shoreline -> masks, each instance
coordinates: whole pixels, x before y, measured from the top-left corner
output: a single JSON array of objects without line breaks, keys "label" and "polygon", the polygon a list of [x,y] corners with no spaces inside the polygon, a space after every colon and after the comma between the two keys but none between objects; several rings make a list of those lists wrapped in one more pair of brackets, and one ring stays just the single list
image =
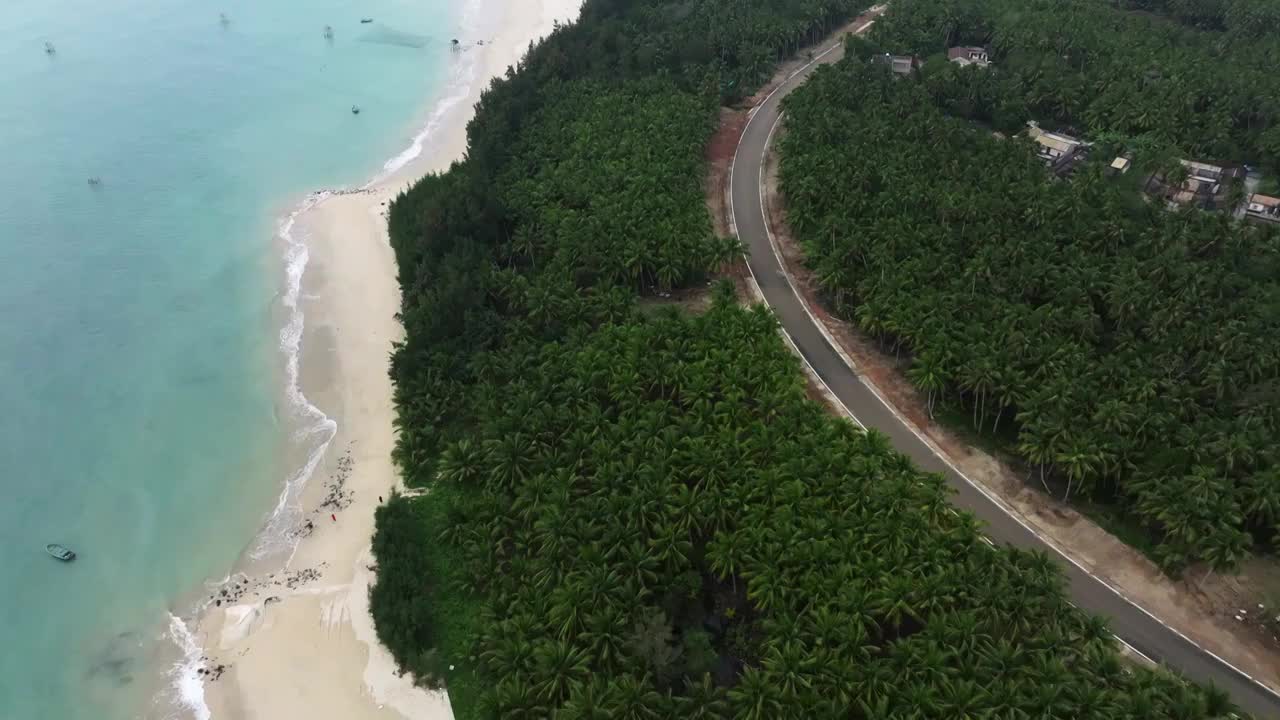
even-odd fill
[{"label": "shoreline", "polygon": [[[209,598],[190,629],[184,660],[171,674],[185,714],[199,718],[452,718],[447,693],[416,689],[409,678],[398,676],[393,658],[378,642],[368,610],[368,587],[375,581],[370,550],[377,502],[401,484],[392,460],[394,408],[388,366],[392,342],[403,336],[395,315],[401,308],[395,261],[387,235],[385,212],[393,197],[423,175],[445,169],[466,151],[466,128],[481,93],[557,22],[576,20],[581,0],[500,1],[477,3],[462,11],[480,16],[479,43],[466,49],[479,55],[470,65],[465,94],[446,89],[428,105],[427,120],[404,151],[387,161],[371,180],[355,189],[313,194],[288,218],[298,239],[279,236],[290,248],[301,246],[306,253],[296,300],[300,314],[297,387],[309,405],[334,426],[312,473],[291,496],[288,484],[305,472],[296,468],[283,488],[277,510],[288,505],[299,509],[289,524],[297,540],[290,556],[270,563],[254,559],[264,540],[255,536],[242,562]],[[171,634],[179,641],[187,626],[171,617]],[[279,513],[272,513],[263,529],[277,528]]]}]

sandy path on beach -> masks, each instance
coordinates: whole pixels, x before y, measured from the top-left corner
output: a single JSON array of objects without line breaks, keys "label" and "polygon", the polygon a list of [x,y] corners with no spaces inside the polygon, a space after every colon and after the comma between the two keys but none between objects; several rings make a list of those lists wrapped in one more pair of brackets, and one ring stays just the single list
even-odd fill
[{"label": "sandy path on beach", "polygon": [[[403,334],[393,315],[400,309],[394,257],[386,235],[385,206],[401,188],[424,173],[445,168],[465,151],[465,126],[488,79],[514,65],[531,41],[551,31],[553,21],[576,18],[580,0],[512,0],[485,10],[500,13],[499,29],[486,42],[468,98],[447,112],[415,161],[365,192],[331,196],[298,218],[298,227],[311,253],[302,287],[307,325],[301,361],[302,386],[309,399],[338,422],[338,432],[303,495],[303,513],[314,525],[285,570],[293,573],[315,571],[317,576],[288,587],[259,576],[249,581],[254,588],[211,610],[200,621],[197,634],[212,667],[226,666],[217,679],[205,682],[206,700],[213,718],[234,720],[298,718],[348,720],[407,717],[441,720],[452,717],[446,694],[423,691],[396,675],[393,659],[376,641],[367,605],[375,506],[400,480],[391,459],[394,412],[388,366],[391,343]],[[335,489],[335,478],[340,480],[338,507],[320,506]]]}]

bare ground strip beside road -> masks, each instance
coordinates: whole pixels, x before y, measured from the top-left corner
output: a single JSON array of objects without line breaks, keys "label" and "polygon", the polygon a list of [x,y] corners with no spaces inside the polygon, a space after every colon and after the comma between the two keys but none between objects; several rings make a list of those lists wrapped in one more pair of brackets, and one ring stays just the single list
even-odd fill
[{"label": "bare ground strip beside road", "polygon": [[[790,276],[810,313],[821,323],[866,384],[875,389],[908,425],[927,438],[934,451],[995,496],[1031,530],[1075,560],[1085,571],[1112,586],[1193,642],[1273,687],[1280,687],[1280,656],[1270,632],[1234,619],[1244,599],[1256,594],[1258,578],[1268,569],[1254,565],[1250,573],[1214,580],[1202,587],[1170,581],[1147,559],[1071,509],[1028,487],[1008,465],[970,446],[929,420],[914,389],[901,376],[894,360],[853,327],[831,316],[821,305],[799,248],[786,230],[783,206],[776,187],[776,158],[772,158],[761,175],[766,178],[764,200],[783,264],[781,273]],[[752,113],[768,95],[807,64],[808,57],[784,64],[772,82],[742,108],[722,111],[720,129],[708,149],[708,202],[719,233],[734,233],[730,196],[733,154]],[[1266,696],[1242,703],[1252,711],[1268,717],[1276,708],[1273,697]],[[815,399],[834,400],[815,370],[810,372]],[[864,25],[870,17],[863,16],[839,32],[838,36]],[[747,291],[752,279],[735,272],[740,290]],[[817,54],[831,45],[829,40],[811,54]]]},{"label": "bare ground strip beside road", "polygon": [[[1173,581],[1151,561],[1066,504],[1024,482],[1025,471],[1019,472],[1009,463],[967,443],[946,428],[929,419],[924,399],[903,375],[907,364],[886,353],[852,324],[837,317],[821,304],[816,282],[804,261],[804,254],[785,223],[784,202],[777,185],[777,144],[771,148],[765,170],[765,197],[770,227],[788,273],[810,310],[826,328],[866,383],[870,384],[962,472],[999,497],[1040,534],[1097,575],[1197,643],[1280,690],[1280,657],[1274,636],[1258,624],[1234,620],[1235,615],[1256,605],[1252,593],[1242,592],[1239,586],[1253,584],[1247,577],[1215,575],[1199,586],[1195,581],[1204,575],[1193,568],[1182,581]],[[1254,565],[1255,576],[1265,570]]]}]

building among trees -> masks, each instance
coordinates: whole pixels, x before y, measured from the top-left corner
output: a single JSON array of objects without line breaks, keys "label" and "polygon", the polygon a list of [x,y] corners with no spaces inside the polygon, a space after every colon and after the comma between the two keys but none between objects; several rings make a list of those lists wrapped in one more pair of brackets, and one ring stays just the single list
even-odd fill
[{"label": "building among trees", "polygon": [[962,67],[973,65],[984,68],[988,67],[991,63],[986,48],[975,46],[959,46],[948,49],[948,60]]},{"label": "building among trees", "polygon": [[1280,198],[1254,193],[1249,196],[1245,210],[1245,215],[1247,219],[1268,223],[1275,223],[1280,224]]},{"label": "building among trees", "polygon": [[921,59],[913,55],[893,55],[885,52],[883,55],[874,56],[873,61],[879,64],[883,64],[888,66],[894,74],[904,77],[909,76],[922,65]]},{"label": "building among trees", "polygon": [[1154,174],[1148,179],[1145,190],[1148,194],[1165,198],[1172,205],[1197,207],[1208,210],[1222,209],[1235,204],[1229,201],[1228,197],[1232,187],[1245,175],[1240,167],[1218,165],[1195,161],[1179,160],[1180,167],[1171,172]]},{"label": "building among trees", "polygon": [[1087,158],[1090,144],[1072,136],[1059,133],[1047,132],[1041,129],[1036,121],[1028,121],[1027,135],[1036,143],[1036,152],[1056,176],[1063,177],[1070,175],[1075,166]]}]

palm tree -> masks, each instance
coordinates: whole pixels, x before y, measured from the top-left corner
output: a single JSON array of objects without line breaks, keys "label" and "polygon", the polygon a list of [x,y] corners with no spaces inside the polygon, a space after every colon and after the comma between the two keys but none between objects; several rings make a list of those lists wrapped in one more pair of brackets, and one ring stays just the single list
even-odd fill
[{"label": "palm tree", "polygon": [[687,720],[716,720],[728,717],[728,704],[723,690],[714,684],[710,674],[705,674],[696,682],[692,682],[687,685],[682,699],[678,702],[676,715]]},{"label": "palm tree", "polygon": [[624,616],[611,604],[588,613],[580,639],[585,645],[592,657],[592,667],[607,672],[620,666],[625,653],[627,629]]},{"label": "palm tree", "polygon": [[1273,528],[1280,519],[1280,467],[1273,466],[1263,471],[1255,472],[1244,481],[1241,487],[1242,506],[1247,516],[1254,522]]},{"label": "palm tree", "polygon": [[511,628],[506,628],[507,632],[497,632],[484,638],[485,650],[480,654],[480,658],[489,672],[496,677],[507,677],[531,670],[534,662],[533,647],[525,635],[511,632]]},{"label": "palm tree", "polygon": [[744,575],[748,581],[747,596],[757,608],[763,611],[779,609],[783,606],[788,592],[788,585],[782,572],[776,566],[766,563],[754,570],[745,572]]},{"label": "palm tree", "polygon": [[997,375],[994,363],[990,360],[991,352],[984,350],[979,352],[981,359],[976,363],[962,368],[961,387],[975,394],[974,411],[974,425],[980,433],[982,429],[982,421],[986,414],[986,398],[995,385]]},{"label": "palm tree", "polygon": [[549,619],[557,629],[557,637],[563,641],[578,637],[584,627],[584,615],[588,607],[596,607],[595,603],[588,603],[589,587],[579,574],[569,574],[552,592],[550,599],[550,610]]},{"label": "palm tree", "polygon": [[525,479],[532,462],[534,454],[533,442],[524,433],[514,432],[496,440],[491,440],[487,443],[492,472],[491,478],[503,487],[512,487]]},{"label": "palm tree", "polygon": [[1248,472],[1253,465],[1257,456],[1255,443],[1253,439],[1241,433],[1228,431],[1220,436],[1211,443],[1212,450],[1219,456],[1222,469],[1225,474],[1231,474],[1237,471]]},{"label": "palm tree", "polygon": [[908,377],[918,389],[926,393],[926,406],[932,420],[937,397],[945,390],[947,379],[938,354],[926,352],[920,356],[907,372]]},{"label": "palm tree", "polygon": [[504,678],[497,683],[487,701],[500,716],[512,716],[535,715],[548,709],[536,695],[523,677],[513,676]]},{"label": "palm tree", "polygon": [[1099,453],[1091,449],[1091,444],[1083,440],[1072,439],[1066,442],[1066,448],[1055,456],[1055,461],[1066,471],[1068,482],[1063,501],[1069,500],[1073,482],[1080,484],[1087,480],[1092,480],[1096,477],[1101,466],[1101,457]]},{"label": "palm tree", "polygon": [[442,481],[459,485],[468,486],[474,483],[481,475],[484,469],[485,453],[479,446],[468,439],[463,439],[449,446],[442,454],[440,459],[438,476]]},{"label": "palm tree", "polygon": [[766,653],[763,662],[765,673],[780,690],[783,698],[790,703],[802,694],[813,689],[811,677],[815,661],[811,652],[793,639],[771,647]]},{"label": "palm tree", "polygon": [[763,670],[748,667],[740,677],[737,685],[728,691],[728,697],[732,704],[734,717],[746,720],[771,720],[778,717],[782,711],[782,699],[780,691]]},{"label": "palm tree", "polygon": [[1232,718],[1238,716],[1239,709],[1232,701],[1229,694],[1211,683],[1208,687],[1204,689],[1205,716],[1212,718]]},{"label": "palm tree", "polygon": [[736,591],[736,579],[743,561],[746,543],[734,531],[726,531],[717,534],[708,544],[706,548],[706,556],[710,569],[722,579],[726,578],[730,579]]},{"label": "palm tree", "polygon": [[990,700],[989,693],[973,681],[961,679],[945,679],[940,682],[939,695],[939,706],[941,711],[945,716],[962,720],[983,717],[990,706]]},{"label": "palm tree", "polygon": [[609,720],[615,716],[616,700],[607,689],[605,683],[597,680],[575,685],[569,699],[557,710],[555,717],[567,720]]},{"label": "palm tree", "polygon": [[653,720],[664,716],[663,709],[664,699],[653,687],[648,676],[637,677],[630,675],[623,675],[614,682],[611,689],[611,694],[615,700],[612,711],[612,717],[618,720]]},{"label": "palm tree", "polygon": [[539,644],[534,650],[533,656],[537,675],[541,680],[533,687],[537,697],[549,702],[559,703],[568,697],[573,686],[589,679],[590,669],[587,657],[581,650],[562,640],[551,640]]},{"label": "palm tree", "polygon": [[657,583],[658,577],[659,560],[650,552],[649,548],[636,541],[623,546],[620,556],[621,560],[621,567],[627,571],[629,577],[639,585],[644,586]]},{"label": "palm tree", "polygon": [[1050,493],[1045,476],[1046,466],[1051,464],[1056,458],[1053,440],[1034,427],[1026,427],[1019,435],[1018,451],[1034,466],[1039,467],[1039,476],[1046,493]]}]

